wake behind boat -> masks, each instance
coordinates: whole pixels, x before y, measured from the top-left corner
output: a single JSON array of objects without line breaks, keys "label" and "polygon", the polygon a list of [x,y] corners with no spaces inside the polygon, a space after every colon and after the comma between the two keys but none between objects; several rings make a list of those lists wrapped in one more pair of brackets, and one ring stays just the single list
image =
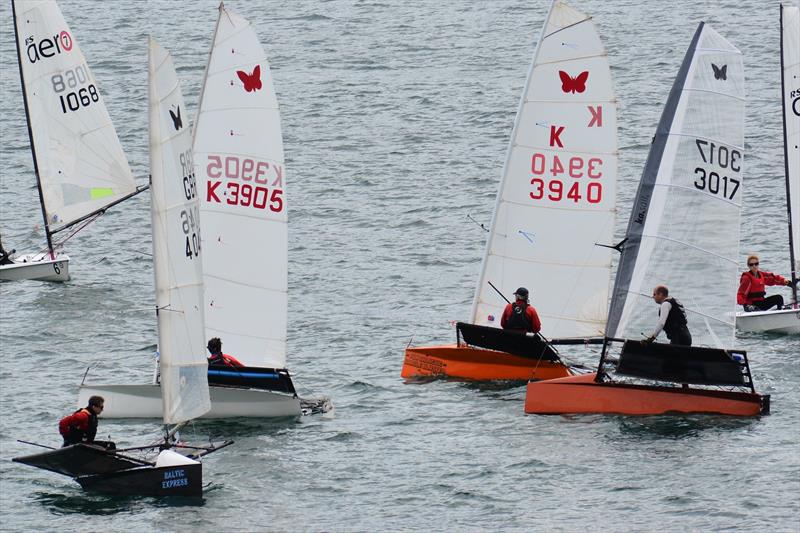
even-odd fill
[{"label": "wake behind boat", "polygon": [[54,234],[70,229],[73,233],[62,239],[61,244],[111,207],[145,190],[148,186],[137,187],[103,100],[97,83],[73,34],[54,0],[12,0],[12,7],[18,63],[32,157],[47,241],[47,251],[12,256],[0,266],[0,280],[35,279],[49,281],[66,281],[70,279],[68,255],[55,250],[61,245],[54,241]]},{"label": "wake behind boat", "polygon": [[[456,345],[407,347],[401,374],[404,378],[439,376],[476,380],[510,379],[515,380],[548,379],[570,375],[569,367],[555,356],[552,346],[540,350],[539,346],[548,342],[541,336],[526,354],[503,352],[503,344],[515,344],[517,334],[498,329],[505,305],[503,298],[518,287],[532,286],[533,302],[542,320],[542,331],[555,338],[597,338],[603,335],[611,273],[611,249],[607,245],[612,242],[615,216],[617,169],[617,140],[616,103],[608,59],[592,18],[557,0],[551,5],[526,81],[508,149],[471,312],[471,322],[458,324]],[[469,339],[481,339],[481,335],[464,335],[466,330],[479,330],[493,327],[492,337],[505,339],[491,347]]]},{"label": "wake behind boat", "polygon": [[[327,397],[299,398],[286,366],[288,249],[286,182],[280,117],[268,59],[253,28],[247,20],[227,10],[221,3],[205,75],[194,133],[194,161],[203,227],[202,248],[205,326],[205,338],[221,337],[225,349],[246,365],[242,368],[214,364],[208,370],[212,408],[202,416],[206,418],[246,417],[289,417],[319,412],[332,413],[332,404]],[[148,418],[161,416],[160,382],[147,385],[81,385],[78,402],[81,406],[92,394],[106,397],[105,418]]]},{"label": "wake behind boat", "polygon": [[[731,309],[735,290],[742,194],[742,164],[744,143],[744,77],[741,53],[708,25],[700,23],[674,83],[654,137],[630,217],[611,301],[604,345],[597,372],[544,382],[528,382],[524,412],[531,414],[565,414],[596,413],[642,415],[673,413],[712,413],[739,416],[753,416],[769,412],[769,396],[756,394],[745,351],[722,348],[735,340]],[[663,283],[674,293],[683,298],[689,329],[695,342],[715,347],[658,344],[632,339],[656,320],[649,289]],[[611,343],[624,342],[617,361],[610,358]]]},{"label": "wake behind boat", "polygon": [[781,75],[784,145],[786,196],[788,216],[788,243],[789,247],[792,288],[792,302],[789,308],[750,312],[740,312],[736,314],[736,326],[740,331],[800,334],[800,309],[797,286],[800,274],[800,7],[781,5],[780,17],[781,37]]}]

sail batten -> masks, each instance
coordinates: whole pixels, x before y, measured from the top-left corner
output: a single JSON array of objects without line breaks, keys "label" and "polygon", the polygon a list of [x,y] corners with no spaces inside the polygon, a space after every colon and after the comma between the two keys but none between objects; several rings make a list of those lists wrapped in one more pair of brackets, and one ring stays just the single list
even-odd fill
[{"label": "sail batten", "polygon": [[199,205],[192,160],[191,136],[187,112],[170,54],[151,37],[149,44],[149,90],[150,158],[152,186],[151,207],[153,242],[153,259],[155,278],[159,341],[159,360],[164,424],[178,424],[198,417],[211,410],[207,378],[207,363],[204,340],[202,258]]},{"label": "sail batten", "polygon": [[134,179],[103,100],[99,87],[73,34],[54,0],[14,0],[13,5],[20,71],[45,225],[48,236],[72,225],[136,192]]},{"label": "sail batten", "polygon": [[233,355],[247,366],[281,368],[286,366],[288,283],[288,243],[286,181],[280,116],[268,59],[250,22],[221,6],[205,73],[194,136],[195,163],[200,187],[203,228],[206,338],[221,337],[224,352]]},{"label": "sail batten", "polygon": [[[652,330],[657,310],[650,295],[655,285],[666,285],[672,295],[684,305],[695,344],[723,346],[732,343],[734,334],[733,315],[737,283],[739,228],[743,189],[744,143],[744,80],[742,59],[739,51],[707,25],[701,23],[695,33],[671,90],[657,129],[634,201],[612,296],[606,333],[608,337],[638,338],[642,332]],[[709,282],[709,271],[714,271],[714,283]]]}]

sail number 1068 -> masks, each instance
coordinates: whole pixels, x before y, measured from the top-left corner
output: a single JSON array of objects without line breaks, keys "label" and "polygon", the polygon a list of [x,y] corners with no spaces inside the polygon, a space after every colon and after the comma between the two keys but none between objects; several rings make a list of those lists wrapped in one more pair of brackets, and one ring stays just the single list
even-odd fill
[{"label": "sail number 1068", "polygon": [[602,199],[602,184],[599,180],[603,177],[603,159],[594,157],[585,160],[581,157],[575,156],[562,160],[557,154],[553,154],[550,162],[545,154],[539,153],[533,153],[531,160],[531,172],[534,177],[530,180],[531,189],[528,196],[534,200],[541,200],[545,198],[553,202],[570,201],[578,204],[582,199],[591,204],[599,203]]}]

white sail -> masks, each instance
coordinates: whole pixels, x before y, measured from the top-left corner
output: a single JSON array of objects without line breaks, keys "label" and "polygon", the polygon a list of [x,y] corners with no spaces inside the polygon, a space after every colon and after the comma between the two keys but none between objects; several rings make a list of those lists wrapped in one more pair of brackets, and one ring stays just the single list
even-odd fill
[{"label": "white sail", "polygon": [[542,320],[542,333],[552,337],[577,337],[602,335],[607,315],[611,265],[611,250],[595,244],[612,245],[616,202],[617,152],[616,104],[607,55],[591,17],[569,7],[559,0],[553,3],[531,66],[513,131],[497,199],[481,273],[476,289],[472,312],[472,323],[499,326],[505,302],[489,284],[493,284],[508,297],[521,285],[531,290],[531,300]]},{"label": "white sail", "polygon": [[795,273],[795,278],[800,278],[800,8],[793,6],[782,6],[782,77],[783,107],[785,131],[785,147],[787,196],[789,204],[791,230],[792,256],[794,260],[792,267]]},{"label": "white sail", "polygon": [[199,182],[203,228],[206,338],[221,337],[224,352],[233,355],[247,366],[282,368],[286,365],[287,308],[287,206],[285,192],[284,159],[279,111],[268,60],[256,34],[249,22],[220,6],[219,16],[205,76],[194,135],[195,164]]},{"label": "white sail", "polygon": [[29,122],[48,229],[51,233],[119,200],[135,191],[134,179],[101,95],[98,85],[72,32],[66,23],[55,0],[14,0],[21,68],[28,109]]},{"label": "white sail", "polygon": [[153,246],[160,357],[160,369],[164,424],[175,424],[201,416],[210,409],[203,324],[203,289],[200,241],[199,208],[192,159],[190,124],[171,56],[151,37],[149,43],[149,96],[150,150]]},{"label": "white sail", "polygon": [[613,337],[640,338],[654,329],[657,319],[657,307],[652,298],[653,287],[660,284],[667,285],[671,295],[685,306],[689,328],[695,345],[730,346],[734,339],[734,320],[735,298],[738,285],[738,258],[740,215],[743,191],[744,103],[744,77],[741,53],[710,27],[701,23],[693,39],[671,91],[655,135],[633,207],[612,298],[607,335]]}]

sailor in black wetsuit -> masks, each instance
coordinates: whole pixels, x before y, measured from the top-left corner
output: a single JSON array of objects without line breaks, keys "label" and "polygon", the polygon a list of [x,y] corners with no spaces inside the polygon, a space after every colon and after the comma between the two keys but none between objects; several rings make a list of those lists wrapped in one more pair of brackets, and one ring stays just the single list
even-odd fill
[{"label": "sailor in black wetsuit", "polygon": [[653,300],[660,306],[659,311],[659,322],[651,335],[647,338],[645,342],[653,342],[663,328],[671,344],[689,346],[692,344],[692,338],[687,325],[687,320],[685,311],[682,305],[674,298],[670,298],[668,288],[663,285],[657,285],[653,292]]}]

